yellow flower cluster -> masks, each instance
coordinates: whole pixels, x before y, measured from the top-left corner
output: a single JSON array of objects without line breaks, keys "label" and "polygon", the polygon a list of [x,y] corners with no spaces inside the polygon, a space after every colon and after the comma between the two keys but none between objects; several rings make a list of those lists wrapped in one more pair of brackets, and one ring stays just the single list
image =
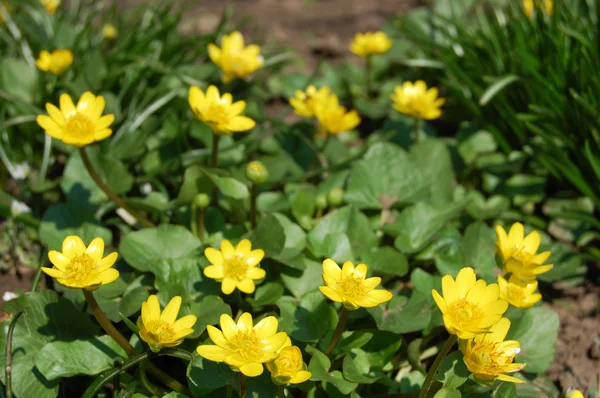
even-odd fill
[{"label": "yellow flower cluster", "polygon": [[228,83],[238,78],[243,79],[249,76],[262,67],[264,62],[263,58],[260,54],[261,49],[258,45],[252,44],[245,47],[244,38],[240,32],[236,31],[228,35],[225,35],[222,40],[221,48],[212,43],[208,45],[208,51],[210,59],[221,69],[223,82]]},{"label": "yellow flower cluster", "polygon": [[60,0],[39,0],[42,5],[46,10],[49,15],[54,15],[59,6],[61,5],[62,1]]},{"label": "yellow flower cluster", "polygon": [[294,97],[289,100],[290,104],[298,115],[317,119],[321,129],[321,133],[334,135],[346,131],[353,129],[359,124],[361,120],[358,114],[355,110],[348,111],[345,107],[340,104],[337,96],[327,87],[318,88],[310,84],[305,91],[297,90]]},{"label": "yellow flower cluster", "polygon": [[553,268],[553,264],[543,264],[552,254],[548,251],[537,254],[541,240],[540,235],[536,230],[524,237],[524,226],[520,223],[514,223],[508,233],[500,226],[496,227],[497,240],[495,246],[497,260],[503,271],[510,274],[508,280],[502,275],[498,275],[498,283],[501,297],[515,307],[524,309],[532,306],[542,298],[541,294],[534,293],[538,284],[536,279],[537,275],[547,272]]},{"label": "yellow flower cluster", "polygon": [[414,83],[410,82],[405,82],[400,86],[396,86],[391,97],[394,103],[393,107],[399,112],[418,119],[431,120],[439,118],[442,113],[440,109],[445,102],[444,98],[438,98],[439,92],[437,88],[428,88],[424,81],[419,80]]},{"label": "yellow flower cluster", "polygon": [[377,32],[357,33],[350,45],[350,51],[359,56],[363,57],[367,57],[373,54],[382,54],[388,51],[391,47],[392,43],[388,36],[382,31]]},{"label": "yellow flower cluster", "polygon": [[543,12],[549,15],[553,15],[554,8],[554,4],[553,0],[523,0],[523,10],[527,17],[531,17],[533,14],[535,9],[538,9]]},{"label": "yellow flower cluster", "polygon": [[476,380],[483,382],[489,382],[497,379],[518,383],[523,381],[505,374],[518,371],[523,368],[525,364],[513,364],[514,357],[518,353],[520,345],[517,341],[503,341],[510,326],[510,320],[502,317],[508,308],[508,302],[500,298],[500,292],[497,284],[487,285],[484,280],[477,280],[474,270],[469,267],[464,267],[458,274],[455,281],[449,274],[442,278],[442,296],[434,289],[432,295],[443,315],[444,325],[449,333],[455,335],[460,339],[459,346],[464,356],[465,364]]},{"label": "yellow flower cluster", "polygon": [[39,57],[36,61],[37,67],[42,71],[51,73],[55,75],[60,75],[64,73],[72,65],[73,61],[73,55],[71,51],[67,49],[58,49],[51,53],[45,50],[41,52]]},{"label": "yellow flower cluster", "polygon": [[104,24],[102,31],[103,39],[106,40],[111,41],[109,40],[114,40],[118,37],[119,33],[117,29],[114,25],[110,24],[106,24],[105,26]]}]

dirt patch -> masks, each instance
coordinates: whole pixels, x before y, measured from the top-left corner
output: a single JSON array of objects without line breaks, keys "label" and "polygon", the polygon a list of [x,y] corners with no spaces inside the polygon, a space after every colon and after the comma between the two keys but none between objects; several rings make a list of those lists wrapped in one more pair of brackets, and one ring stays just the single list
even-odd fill
[{"label": "dirt patch", "polygon": [[560,325],[554,361],[548,373],[552,380],[556,382],[562,389],[575,388],[585,391],[589,388],[600,388],[598,385],[600,356],[600,286],[588,281],[584,286],[575,287],[566,291],[563,298],[555,300],[550,307],[558,313],[560,320]]}]

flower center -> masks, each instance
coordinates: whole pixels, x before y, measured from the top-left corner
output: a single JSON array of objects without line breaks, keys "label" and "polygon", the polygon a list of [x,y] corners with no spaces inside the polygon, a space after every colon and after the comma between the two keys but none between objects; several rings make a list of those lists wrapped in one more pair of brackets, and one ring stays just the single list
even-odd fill
[{"label": "flower center", "polygon": [[470,325],[475,321],[479,320],[482,316],[481,311],[477,305],[463,298],[452,303],[449,309],[448,315],[453,318],[453,320],[461,329]]},{"label": "flower center", "polygon": [[95,265],[95,261],[88,255],[84,253],[73,258],[67,267],[67,273],[70,278],[80,281],[86,279],[89,275]]},{"label": "flower center", "polygon": [[482,370],[489,374],[499,374],[504,372],[503,368],[507,365],[511,364],[513,361],[515,353],[512,351],[502,351],[497,343],[491,343],[486,343],[476,344],[473,348],[471,357],[472,363],[476,364]]},{"label": "flower center", "polygon": [[279,374],[286,375],[292,375],[302,367],[301,362],[301,353],[297,352],[293,347],[286,347],[281,350],[280,355],[276,360],[276,364]]},{"label": "flower center", "polygon": [[208,122],[216,126],[226,124],[229,118],[229,115],[227,111],[227,107],[219,101],[210,105],[208,115],[209,120]]},{"label": "flower center", "polygon": [[363,297],[366,293],[366,292],[362,284],[362,278],[354,276],[355,275],[351,275],[345,278],[344,278],[339,282],[339,286],[342,290],[347,298],[352,299],[357,299]]},{"label": "flower center", "polygon": [[527,298],[523,288],[520,286],[513,283],[509,283],[507,287],[507,296],[512,300],[518,302],[523,301]]},{"label": "flower center", "polygon": [[246,273],[248,269],[248,266],[244,259],[245,258],[236,257],[230,260],[226,260],[224,265],[225,271],[225,276],[231,278],[235,279],[240,280],[244,279],[246,277]]},{"label": "flower center", "polygon": [[244,359],[253,362],[260,362],[260,357],[263,350],[262,344],[261,344],[259,339],[256,336],[254,330],[249,333],[243,332],[239,332],[233,339],[229,341],[231,351],[235,351]]},{"label": "flower center", "polygon": [[77,112],[72,115],[68,117],[66,125],[66,130],[70,133],[74,135],[82,137],[92,135],[94,131],[94,126],[90,119],[85,115]]},{"label": "flower center", "polygon": [[152,321],[149,325],[145,325],[149,335],[156,343],[165,342],[173,340],[175,334],[170,324],[167,323],[160,319],[158,320]]}]

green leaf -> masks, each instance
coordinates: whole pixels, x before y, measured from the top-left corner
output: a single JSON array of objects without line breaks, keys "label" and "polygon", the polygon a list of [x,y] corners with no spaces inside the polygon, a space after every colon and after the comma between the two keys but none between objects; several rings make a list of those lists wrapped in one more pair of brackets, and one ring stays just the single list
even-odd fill
[{"label": "green leaf", "polygon": [[360,348],[369,342],[373,336],[373,332],[365,331],[353,331],[351,332],[344,332],[341,339],[336,346],[333,353],[336,358],[342,357],[346,354],[351,350],[356,348]]},{"label": "green leaf", "polygon": [[430,321],[432,312],[431,295],[426,295],[418,291],[414,291],[410,297],[399,295],[394,296],[390,302],[367,310],[374,318],[380,330],[388,331],[399,334],[413,332],[422,330],[427,327]]},{"label": "green leaf", "polygon": [[257,202],[257,207],[259,211],[263,213],[287,211],[291,206],[287,196],[283,193],[279,192],[263,192],[258,195]]},{"label": "green leaf", "polygon": [[247,301],[254,307],[261,307],[266,305],[275,304],[279,298],[283,295],[284,291],[284,287],[280,283],[276,282],[269,282],[257,288],[253,298],[251,297],[247,298]]},{"label": "green leaf", "polygon": [[351,352],[344,357],[343,364],[343,375],[346,380],[362,384],[371,384],[377,381],[382,375],[373,374],[370,370],[370,364],[368,355],[362,350],[357,348],[352,350]]},{"label": "green leaf", "polygon": [[301,300],[286,296],[280,298],[277,302],[280,312],[279,324],[281,330],[286,332],[295,339],[304,342],[316,342],[329,331],[332,330],[337,319],[337,315],[334,307],[329,304],[327,300],[321,292],[317,290],[306,294]]},{"label": "green leaf", "polygon": [[49,380],[54,380],[64,377],[71,377],[77,375],[95,375],[100,373],[113,367],[115,358],[128,358],[126,353],[108,334],[100,337],[84,340],[76,340],[68,342],[64,341],[55,341],[45,346],[35,357],[35,365],[44,376]]},{"label": "green leaf", "polygon": [[39,230],[40,239],[46,244],[49,250],[61,250],[63,240],[70,235],[76,235],[82,238],[85,243],[89,244],[94,238],[99,237],[103,239],[106,245],[110,245],[112,241],[112,234],[110,230],[104,227],[95,218],[93,213],[83,207],[70,203],[51,205],[44,215]]},{"label": "green leaf", "polygon": [[392,203],[397,202],[415,202],[425,197],[427,193],[427,189],[422,180],[422,176],[418,169],[414,167],[406,151],[394,145],[387,143],[379,143],[372,146],[361,160],[354,163],[346,191],[344,197],[346,201],[360,208],[379,209],[383,208],[382,202]]},{"label": "green leaf", "polygon": [[[430,199],[431,203],[436,204],[452,202],[455,177],[450,153],[446,145],[443,141],[436,139],[426,139],[411,147],[410,159],[413,167],[417,169],[421,175],[419,184],[424,185],[426,198]],[[390,174],[389,169],[386,173]]]},{"label": "green leaf", "polygon": [[270,257],[276,256],[280,254],[285,246],[286,236],[283,227],[276,216],[269,214],[260,219],[259,223],[254,231],[251,239],[253,247],[257,249],[259,248],[265,250],[265,256]]},{"label": "green leaf", "polygon": [[180,188],[177,198],[177,203],[183,204],[186,203],[191,203],[197,194],[201,193],[210,194],[212,189],[212,185],[209,179],[204,172],[204,169],[200,166],[191,166],[186,169],[183,176],[183,182]]},{"label": "green leaf", "polygon": [[388,246],[376,248],[369,252],[362,252],[361,259],[368,267],[372,272],[397,276],[404,276],[408,271],[408,261],[404,255],[393,248]]},{"label": "green leaf", "polygon": [[223,363],[218,363],[206,360],[199,356],[195,356],[193,360],[189,364],[187,370],[187,377],[189,386],[191,391],[194,396],[205,396],[218,389],[227,386],[237,386],[237,374],[232,371],[229,366]]},{"label": "green leaf", "polygon": [[458,141],[458,152],[466,164],[472,164],[480,154],[485,153],[494,152],[498,149],[493,134],[488,131],[479,129],[471,125],[468,124],[461,127],[457,135]]},{"label": "green leaf", "polygon": [[531,308],[519,319],[511,319],[512,323],[507,336],[505,340],[516,340],[520,342],[521,348],[520,354],[515,358],[515,362],[524,363],[528,364],[524,371],[532,373],[544,373],[550,366],[554,356],[559,324],[558,315],[552,310],[545,308]]},{"label": "green leaf", "polygon": [[182,226],[161,224],[159,227],[145,229],[129,233],[120,241],[119,252],[130,265],[140,271],[150,271],[149,263],[157,263],[164,260],[184,258],[194,254],[201,244],[197,237],[192,234],[189,230]]},{"label": "green leaf", "polygon": [[517,394],[517,390],[516,387],[514,383],[506,382],[502,382],[499,387],[498,387],[494,393],[494,398],[510,398],[520,396]]},{"label": "green leaf", "polygon": [[330,247],[326,240],[327,236],[336,233],[345,233],[349,238],[352,249],[353,257],[357,258],[364,252],[369,251],[372,247],[377,245],[377,239],[370,226],[369,221],[363,213],[353,206],[348,206],[335,210],[319,220],[312,231],[308,235],[308,240],[315,254],[319,257],[329,257],[329,253]]},{"label": "green leaf", "polygon": [[438,390],[434,396],[434,398],[461,398],[462,395],[461,395],[460,391],[454,388],[443,388],[439,390]]},{"label": "green leaf", "polygon": [[459,350],[445,357],[444,359],[435,375],[436,379],[441,382],[446,389],[456,389],[465,383],[470,375],[470,373],[467,369],[463,360],[463,355]]},{"label": "green leaf", "polygon": [[289,268],[282,270],[281,277],[285,287],[296,297],[299,298],[306,294],[307,292],[312,291],[323,282],[322,277],[323,268],[321,263],[306,258],[302,258],[300,261],[304,266],[304,270],[290,269]]},{"label": "green leaf", "polygon": [[505,181],[501,193],[505,196],[512,198],[513,202],[516,206],[520,206],[530,202],[537,203],[542,201],[545,196],[545,190],[546,178],[544,177],[521,174],[516,174]]},{"label": "green leaf", "polygon": [[302,228],[280,213],[273,213],[283,228],[285,236],[285,244],[279,258],[285,258],[290,259],[296,257],[302,253],[306,245],[306,234]]},{"label": "green leaf", "polygon": [[249,197],[249,192],[247,186],[241,182],[236,179],[231,177],[221,176],[205,170],[207,176],[224,196],[229,197],[235,199],[245,199]]},{"label": "green leaf", "polygon": [[479,106],[486,106],[494,97],[496,95],[506,87],[511,84],[519,80],[519,76],[510,74],[500,78],[487,88],[482,95],[479,101]]},{"label": "green leaf", "polygon": [[315,204],[316,188],[311,185],[302,185],[294,195],[292,199],[292,208],[291,208],[293,216],[299,221],[307,217],[312,217],[315,211]]},{"label": "green leaf", "polygon": [[365,345],[361,347],[363,351],[365,351],[369,358],[369,362],[372,368],[382,370],[391,361],[398,351],[402,343],[402,338],[398,335],[394,333],[382,331],[373,331],[374,335]]},{"label": "green leaf", "polygon": [[359,384],[345,380],[340,371],[330,371],[331,363],[327,356],[312,346],[306,346],[306,352],[312,355],[312,357],[307,369],[312,373],[311,380],[317,381],[321,381],[333,384],[342,394],[348,394],[356,388]]},{"label": "green leaf", "polygon": [[333,233],[325,236],[325,242],[326,252],[329,253],[328,257],[337,262],[341,264],[346,261],[354,261],[355,257],[352,251],[352,246],[349,238],[347,234],[343,233]]},{"label": "green leaf", "polygon": [[220,321],[220,317],[223,313],[232,316],[231,307],[226,303],[225,303],[221,297],[214,295],[203,296],[201,300],[195,301],[190,303],[190,310],[189,312],[197,317],[197,321],[194,327],[194,333],[190,337],[192,338],[200,336],[208,324],[209,325],[217,325]]},{"label": "green leaf", "polygon": [[35,94],[38,89],[38,72],[35,66],[29,66],[25,60],[5,57],[0,60],[0,85],[4,91],[21,99],[30,104],[34,102]]},{"label": "green leaf", "polygon": [[198,258],[182,258],[178,259],[172,259],[155,262],[149,264],[150,270],[156,276],[155,283],[155,287],[159,292],[158,296],[165,305],[173,296],[182,296],[183,303],[194,301],[201,297],[209,295],[218,295],[221,291],[221,287],[219,283],[211,279],[204,279]]},{"label": "green leaf", "polygon": [[462,250],[462,237],[460,233],[455,227],[448,225],[441,230],[430,244],[420,251],[416,257],[419,260],[434,260],[436,268],[441,275],[449,274],[454,275],[465,266],[465,262]]},{"label": "green leaf", "polygon": [[394,244],[400,251],[407,253],[413,253],[424,247],[450,220],[458,216],[466,204],[465,200],[460,202],[440,205],[429,204],[421,202],[402,211],[394,223],[388,224],[384,227],[385,231],[396,236]]},{"label": "green leaf", "polygon": [[496,279],[493,271],[496,266],[494,258],[494,246],[496,238],[494,230],[481,221],[479,221],[469,225],[465,231],[463,243],[463,252],[466,266],[473,267],[479,275],[491,283]]},{"label": "green leaf", "polygon": [[499,195],[493,195],[486,199],[479,191],[473,191],[468,194],[470,201],[466,208],[469,215],[478,220],[485,220],[494,218],[510,208],[510,201],[508,197]]}]

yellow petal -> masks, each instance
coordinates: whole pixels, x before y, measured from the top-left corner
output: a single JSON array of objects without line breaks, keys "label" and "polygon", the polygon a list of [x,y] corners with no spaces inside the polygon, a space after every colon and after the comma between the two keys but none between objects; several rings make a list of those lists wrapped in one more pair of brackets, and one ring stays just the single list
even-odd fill
[{"label": "yellow petal", "polygon": [[229,344],[222,331],[210,325],[207,325],[206,329],[211,340],[218,346],[225,348],[229,347]]},{"label": "yellow petal", "polygon": [[206,267],[203,272],[206,277],[219,280],[224,278],[225,273],[224,272],[224,267],[221,265],[211,265],[207,267]]},{"label": "yellow petal", "polygon": [[551,253],[550,251],[546,251],[539,254],[534,257],[534,262],[538,264],[542,264],[550,257]]},{"label": "yellow petal", "polygon": [[253,280],[251,279],[244,279],[242,280],[237,282],[236,285],[237,288],[244,293],[249,294],[250,294],[254,293],[255,289],[255,284]]},{"label": "yellow petal", "polygon": [[[98,120],[99,123],[103,118],[101,118],[102,114],[104,111],[106,103],[104,97],[99,95],[94,98],[93,107],[90,107],[89,113],[93,120]],[[114,120],[114,115],[110,114],[105,116],[105,118],[110,118],[111,120],[109,126]],[[106,123],[107,119],[102,123]]]},{"label": "yellow petal", "polygon": [[442,296],[434,289],[432,289],[432,295],[434,299],[434,300],[442,313],[448,312],[447,311],[447,306],[446,302]]},{"label": "yellow petal", "polygon": [[102,130],[107,128],[114,122],[115,118],[116,117],[112,114],[108,114],[99,118],[95,124],[95,129],[98,130]]},{"label": "yellow petal", "polygon": [[260,321],[254,326],[254,330],[257,338],[261,340],[268,338],[276,334],[278,326],[278,320],[273,316],[269,316],[264,318]]},{"label": "yellow petal", "polygon": [[498,375],[497,379],[502,381],[515,383],[519,384],[524,383],[526,382],[522,380],[508,375],[507,375],[502,374]]},{"label": "yellow petal", "polygon": [[211,85],[207,88],[206,93],[206,100],[210,103],[214,103],[219,101],[220,99],[219,91],[216,86],[212,85]]},{"label": "yellow petal", "polygon": [[361,283],[364,289],[368,290],[372,290],[376,288],[381,282],[381,278],[379,277],[373,277],[366,279]]},{"label": "yellow petal", "polygon": [[475,284],[473,286],[468,292],[466,296],[467,301],[472,302],[478,303],[484,295],[484,294],[486,290],[486,282],[483,280],[477,280]]},{"label": "yellow petal", "polygon": [[228,354],[230,352],[222,348],[214,345],[202,345],[197,347],[196,352],[202,357],[211,361],[218,362],[223,362]]},{"label": "yellow petal", "polygon": [[49,252],[48,253],[48,257],[50,261],[54,266],[56,268],[62,271],[65,271],[66,267],[67,266],[68,266],[71,260],[58,251],[53,250]]},{"label": "yellow petal", "polygon": [[239,332],[243,332],[248,333],[253,329],[253,319],[251,314],[247,312],[244,312],[240,317],[237,322],[237,328]]},{"label": "yellow petal", "polygon": [[174,322],[173,327],[172,325],[173,330],[177,331],[179,330],[193,328],[197,320],[197,317],[193,315],[188,315],[181,318]]},{"label": "yellow petal", "polygon": [[221,251],[223,256],[225,260],[229,260],[235,256],[235,250],[233,246],[230,241],[225,239],[221,243]]},{"label": "yellow petal", "polygon": [[86,252],[86,247],[83,241],[78,236],[72,235],[65,238],[63,242],[62,248],[62,252],[65,257],[71,259],[82,254]]},{"label": "yellow petal", "polygon": [[524,238],[522,244],[525,252],[532,254],[535,254],[539,247],[541,242],[541,238],[539,232],[535,231],[533,231]]},{"label": "yellow petal", "polygon": [[54,278],[64,278],[65,276],[64,272],[63,272],[58,269],[53,268],[41,267],[42,271],[48,275]]},{"label": "yellow petal", "polygon": [[241,373],[248,377],[256,377],[262,374],[264,370],[264,368],[262,364],[258,363],[249,363],[241,366],[239,369]]},{"label": "yellow petal", "polygon": [[160,304],[157,296],[155,295],[151,295],[146,302],[147,304],[147,318],[149,322],[151,322],[159,320],[161,311],[160,310]]},{"label": "yellow petal", "polygon": [[235,290],[236,286],[236,282],[234,279],[226,277],[227,278],[224,278],[221,285],[221,289],[224,294],[228,295],[232,293]]},{"label": "yellow petal", "polygon": [[46,103],[46,109],[51,119],[53,119],[53,122],[58,125],[63,125],[66,123],[66,119],[62,112],[54,105],[50,103]]},{"label": "yellow petal", "polygon": [[106,284],[110,283],[114,281],[119,277],[119,273],[116,269],[112,268],[110,268],[102,272],[97,275],[97,279],[101,281],[102,284]]},{"label": "yellow petal", "polygon": [[250,118],[246,116],[236,116],[231,118],[227,124],[227,130],[234,132],[240,132],[249,130],[255,127],[256,122]]},{"label": "yellow petal", "polygon": [[256,266],[258,264],[263,260],[265,254],[263,249],[255,249],[250,252],[245,256],[245,260],[246,264],[250,267]]},{"label": "yellow petal", "polygon": [[220,317],[220,323],[221,329],[226,339],[230,341],[234,339],[238,332],[237,324],[235,322],[228,314],[222,314]]},{"label": "yellow petal", "polygon": [[460,270],[457,276],[456,281],[457,291],[459,299],[465,298],[468,292],[473,286],[476,282],[476,276],[474,270],[470,267],[465,267]]},{"label": "yellow petal", "polygon": [[231,117],[239,115],[245,110],[246,106],[246,102],[244,101],[236,101],[229,107],[228,112],[228,113]]},{"label": "yellow petal", "polygon": [[482,310],[486,315],[499,314],[503,314],[507,311],[508,307],[508,303],[504,300],[501,300],[501,299],[486,305],[482,308]]},{"label": "yellow petal", "polygon": [[369,292],[368,292],[366,296],[371,300],[372,300],[378,304],[380,304],[391,300],[393,296],[392,293],[386,290],[373,290]]},{"label": "yellow petal", "polygon": [[95,141],[100,141],[108,137],[112,134],[112,130],[110,129],[101,129],[96,131],[95,131],[93,136]]},{"label": "yellow petal", "polygon": [[96,262],[95,269],[97,272],[101,272],[106,270],[112,267],[116,261],[118,257],[118,253],[117,252],[113,252],[108,255],[100,260]]},{"label": "yellow petal", "polygon": [[104,239],[98,237],[92,240],[92,241],[87,248],[85,252],[96,262],[101,260],[104,253]]},{"label": "yellow petal", "polygon": [[182,301],[181,296],[174,296],[169,302],[163,311],[159,319],[168,324],[173,324],[175,321],[179,312]]},{"label": "yellow petal", "polygon": [[524,228],[523,224],[519,223],[514,223],[511,227],[508,236],[509,244],[511,248],[514,248],[520,246],[523,240],[524,236]]},{"label": "yellow petal", "polygon": [[303,371],[298,371],[292,378],[289,382],[291,384],[299,384],[304,382],[308,380],[312,377],[312,373],[311,372],[302,370]]},{"label": "yellow petal", "polygon": [[268,352],[274,352],[282,348],[288,337],[285,332],[279,332],[272,336],[267,338],[262,341],[263,345],[263,349]]},{"label": "yellow petal", "polygon": [[511,325],[511,321],[507,318],[502,318],[491,327],[489,333],[484,334],[483,339],[484,341],[497,342],[503,342],[509,330]]},{"label": "yellow petal", "polygon": [[185,328],[183,329],[177,330],[173,336],[172,335],[171,340],[176,342],[172,346],[181,344],[181,339],[193,333],[194,331],[193,329],[189,328]]},{"label": "yellow petal", "polygon": [[449,275],[445,275],[442,279],[442,293],[445,300],[448,304],[451,304],[459,299],[458,294],[458,290],[456,286],[456,283],[453,278]]},{"label": "yellow petal", "polygon": [[250,253],[252,244],[251,244],[250,240],[246,239],[242,239],[237,245],[235,249],[236,253],[240,254],[244,257]]},{"label": "yellow petal", "polygon": [[343,301],[341,295],[336,292],[330,288],[326,286],[319,286],[319,289],[321,292],[323,294],[328,298],[333,301],[337,302],[341,302]]},{"label": "yellow petal", "polygon": [[352,263],[353,262],[347,261],[343,264],[341,274],[343,279],[345,279],[349,277],[353,274],[354,270],[354,267]]},{"label": "yellow petal", "polygon": [[323,273],[336,280],[340,280],[341,278],[341,270],[339,266],[331,259],[327,259],[323,261]]},{"label": "yellow petal", "polygon": [[85,114],[91,116],[95,114],[96,104],[96,97],[90,91],[83,93],[78,102],[76,107],[77,111]]},{"label": "yellow petal", "polygon": [[48,130],[55,131],[55,130],[62,131],[61,126],[57,124],[55,120],[50,117],[46,115],[38,115],[36,119],[36,121],[44,130]]},{"label": "yellow petal", "polygon": [[208,46],[208,51],[209,57],[215,64],[220,65],[221,55],[221,50],[215,44],[211,43]]},{"label": "yellow petal", "polygon": [[214,265],[221,266],[224,262],[223,254],[218,250],[214,248],[208,247],[210,248],[206,248],[204,253],[209,262]]},{"label": "yellow petal", "polygon": [[71,98],[68,94],[62,94],[59,99],[60,105],[60,109],[64,116],[67,117],[76,112],[75,106]]},{"label": "yellow petal", "polygon": [[[368,269],[366,265],[364,264],[358,264],[354,270],[354,273],[357,274],[361,275],[361,276],[366,278]],[[371,279],[373,279],[372,277]]]},{"label": "yellow petal", "polygon": [[483,316],[481,319],[478,325],[479,328],[483,329],[487,329],[495,325],[501,320],[502,316],[501,314],[491,314]]}]

